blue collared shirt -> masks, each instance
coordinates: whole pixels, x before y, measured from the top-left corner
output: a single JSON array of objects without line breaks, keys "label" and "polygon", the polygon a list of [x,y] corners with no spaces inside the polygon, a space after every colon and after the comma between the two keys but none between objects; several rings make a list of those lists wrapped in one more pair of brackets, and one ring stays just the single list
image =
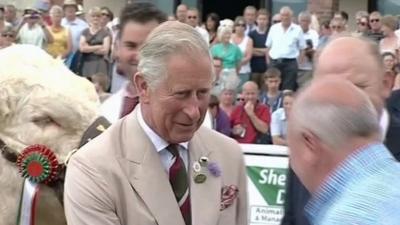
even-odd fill
[{"label": "blue collared shirt", "polygon": [[307,205],[305,209],[308,216],[312,224],[325,225],[335,225],[339,224],[350,225],[396,225],[400,224],[400,163],[396,161],[384,145],[379,143],[366,146],[358,150],[345,160],[325,181],[319,188]]},{"label": "blue collared shirt", "polygon": [[79,48],[80,37],[84,29],[88,28],[88,24],[84,21],[78,18],[77,18],[73,21],[69,21],[65,18],[63,18],[61,22],[61,25],[64,27],[68,28],[71,34],[72,40],[72,51],[74,52],[78,50]]}]

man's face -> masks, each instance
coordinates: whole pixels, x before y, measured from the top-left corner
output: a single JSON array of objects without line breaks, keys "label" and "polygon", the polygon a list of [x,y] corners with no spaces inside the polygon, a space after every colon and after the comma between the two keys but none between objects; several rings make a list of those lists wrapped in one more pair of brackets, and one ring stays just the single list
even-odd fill
[{"label": "man's face", "polygon": [[64,9],[65,17],[68,18],[76,18],[76,7],[74,6],[65,6]]},{"label": "man's face", "polygon": [[247,104],[247,102],[252,102],[250,103],[256,104],[258,99],[258,95],[259,95],[257,86],[255,85],[244,85],[243,88],[242,92],[244,100]]},{"label": "man's face", "polygon": [[262,28],[266,28],[268,24],[269,20],[268,22],[268,17],[265,15],[259,15],[257,18],[257,25]]},{"label": "man's face", "polygon": [[371,30],[375,31],[376,32],[380,32],[381,28],[381,17],[379,15],[371,14],[369,19]]},{"label": "man's face", "polygon": [[118,45],[118,52],[117,50],[118,57],[117,66],[119,71],[121,71],[129,78],[135,74],[137,70],[138,60],[138,53],[139,49],[143,44],[148,35],[153,29],[159,25],[157,21],[153,20],[155,21],[150,21],[144,24],[131,21],[126,23],[124,27],[121,31],[121,36]]},{"label": "man's face", "polygon": [[277,91],[279,88],[280,82],[281,84],[281,80],[280,78],[276,78],[270,77],[272,78],[266,78],[265,83],[266,86],[268,90],[273,91]]},{"label": "man's face", "polygon": [[280,18],[283,26],[286,27],[290,26],[292,20],[292,16],[290,12],[286,11],[284,11],[280,13]]},{"label": "man's face", "polygon": [[309,29],[310,24],[311,22],[310,18],[304,17],[300,17],[299,20],[299,24],[301,27],[303,31],[308,31]]},{"label": "man's face", "polygon": [[186,21],[190,26],[194,27],[198,26],[198,15],[197,11],[191,10],[190,9],[187,13],[187,17]]},{"label": "man's face", "polygon": [[336,35],[342,33],[344,31],[344,27],[342,23],[338,21],[334,21],[332,22],[331,23],[330,28],[332,32],[333,35]]},{"label": "man's face", "polygon": [[218,59],[213,59],[214,72],[215,72],[217,80],[218,79],[220,74],[222,70],[222,61]]},{"label": "man's face", "polygon": [[383,61],[385,68],[386,71],[392,71],[395,64],[395,59],[390,55],[386,55],[383,59]]},{"label": "man's face", "polygon": [[289,96],[285,96],[287,97],[284,97],[283,102],[283,106],[285,113],[286,117],[288,117],[290,113],[291,108],[293,103],[293,97]]},{"label": "man's face", "polygon": [[233,90],[225,90],[227,89],[223,90],[220,96],[220,100],[223,105],[232,105],[234,103],[235,99],[234,100],[235,94]]},{"label": "man's face", "polygon": [[244,18],[247,24],[254,24],[256,19],[256,11],[253,9],[246,9],[244,13]]},{"label": "man's face", "polygon": [[144,111],[147,115],[151,128],[160,136],[170,143],[179,143],[189,141],[193,136],[196,130],[201,126],[208,108],[208,104],[210,97],[210,91],[212,83],[211,64],[211,60],[206,56],[200,56],[194,59],[185,55],[171,55],[167,61],[167,79],[163,81],[154,89],[147,88],[142,96],[141,100]]},{"label": "man's face", "polygon": [[6,21],[11,22],[15,19],[16,15],[15,10],[13,10],[7,7],[5,7],[4,12],[4,16]]},{"label": "man's face", "polygon": [[182,23],[186,22],[187,12],[188,11],[187,7],[183,5],[179,5],[177,8],[176,14],[177,20],[180,22],[184,22]]}]

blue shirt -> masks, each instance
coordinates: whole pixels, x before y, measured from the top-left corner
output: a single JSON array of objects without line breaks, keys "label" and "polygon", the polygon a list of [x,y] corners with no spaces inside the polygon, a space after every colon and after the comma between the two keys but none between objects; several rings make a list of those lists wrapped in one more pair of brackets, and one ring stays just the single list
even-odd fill
[{"label": "blue shirt", "polygon": [[348,225],[352,224],[359,225],[396,225],[400,224],[400,163],[396,161],[384,145],[380,144],[372,144],[358,150],[347,158],[324,182],[306,206],[306,213],[312,224],[325,225],[334,225],[341,224]]},{"label": "blue shirt", "polygon": [[69,28],[71,34],[72,42],[72,52],[74,52],[78,50],[79,48],[80,37],[82,33],[82,31],[88,28],[88,24],[84,21],[78,18],[77,18],[73,21],[69,21],[65,18],[63,18],[61,22],[61,25],[64,27]]}]

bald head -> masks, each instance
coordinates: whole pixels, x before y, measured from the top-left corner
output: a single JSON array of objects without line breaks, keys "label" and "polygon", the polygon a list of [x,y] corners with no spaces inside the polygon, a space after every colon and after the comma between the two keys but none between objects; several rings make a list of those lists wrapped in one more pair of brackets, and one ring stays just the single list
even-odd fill
[{"label": "bald head", "polygon": [[332,76],[348,80],[367,94],[379,113],[381,112],[384,106],[384,101],[389,96],[390,88],[384,85],[384,70],[378,47],[375,43],[365,39],[353,37],[338,37],[327,44],[325,48],[320,53],[317,62],[314,76],[316,80]]},{"label": "bald head", "polygon": [[258,86],[255,82],[251,81],[248,81],[244,83],[242,87],[242,91],[243,97],[245,102],[251,102],[254,104],[256,104],[257,103],[259,91]]}]

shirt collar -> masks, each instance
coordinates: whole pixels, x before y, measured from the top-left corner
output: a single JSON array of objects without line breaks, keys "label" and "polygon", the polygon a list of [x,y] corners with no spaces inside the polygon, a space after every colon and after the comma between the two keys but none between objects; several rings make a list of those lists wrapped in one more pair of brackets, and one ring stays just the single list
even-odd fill
[{"label": "shirt collar", "polygon": [[387,148],[381,143],[372,143],[356,150],[343,161],[325,180],[307,204],[305,208],[305,212],[312,222],[318,221],[324,213],[341,193],[346,189],[349,183],[356,178],[364,175],[366,170],[373,168],[379,169],[382,164],[375,163],[389,160],[393,160],[393,156],[387,151],[381,151]]},{"label": "shirt collar", "polygon": [[[156,148],[157,152],[159,152],[163,150],[167,147],[168,147],[169,143],[162,138],[148,126],[144,120],[141,110],[141,108],[140,104],[136,107],[138,107],[138,120],[139,124],[143,129],[146,134],[150,139],[155,148]],[[188,149],[188,142],[182,142],[184,143],[180,143],[178,144],[186,149]]]}]

